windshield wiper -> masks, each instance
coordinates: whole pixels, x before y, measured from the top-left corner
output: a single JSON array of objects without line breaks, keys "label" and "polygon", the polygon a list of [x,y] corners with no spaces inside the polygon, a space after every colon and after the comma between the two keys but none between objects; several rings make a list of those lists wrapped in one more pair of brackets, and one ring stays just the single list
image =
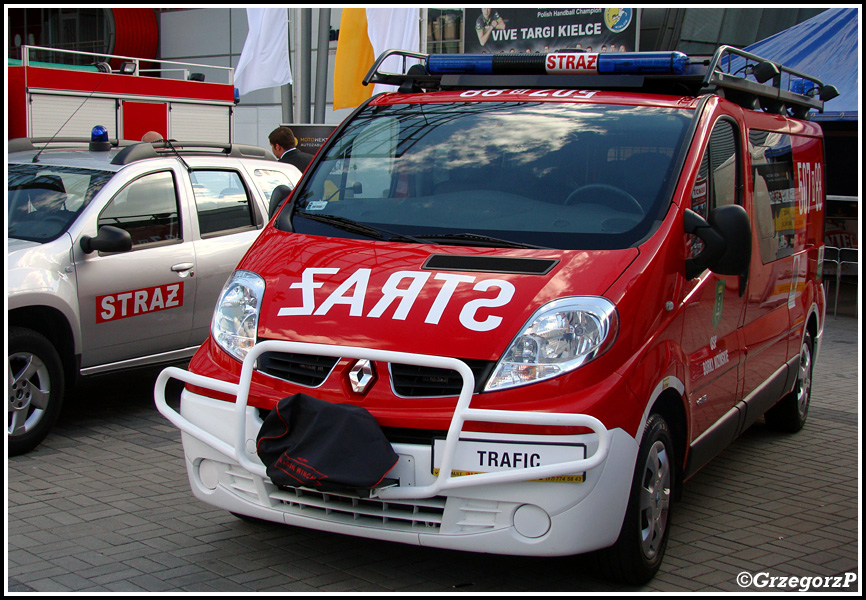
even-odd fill
[{"label": "windshield wiper", "polygon": [[468,233],[457,233],[453,234],[425,235],[414,236],[426,241],[438,240],[439,241],[450,241],[463,242],[459,245],[489,247],[521,248],[540,249],[546,249],[546,247],[511,241],[484,235]]},{"label": "windshield wiper", "polygon": [[387,241],[403,241],[423,244],[427,243],[426,241],[415,237],[397,233],[357,222],[348,218],[324,214],[315,214],[304,212],[296,212],[293,216],[306,218],[315,221],[324,223],[346,231],[360,234],[372,238]]}]

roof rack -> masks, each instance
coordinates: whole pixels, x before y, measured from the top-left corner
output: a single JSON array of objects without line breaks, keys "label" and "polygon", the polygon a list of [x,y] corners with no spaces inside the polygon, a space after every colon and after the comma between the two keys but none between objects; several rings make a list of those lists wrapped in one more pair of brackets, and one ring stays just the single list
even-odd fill
[{"label": "roof rack", "polygon": [[[77,137],[34,137],[30,138],[14,138],[7,141],[7,151],[10,153],[16,152],[37,150],[37,145],[47,146],[50,144],[89,144],[93,141],[91,138]],[[112,147],[127,146],[137,142],[127,140],[119,140],[115,138],[107,141]]]},{"label": "roof rack", "polygon": [[275,161],[276,157],[268,151],[261,147],[242,144],[168,140],[169,141],[145,142],[136,143],[124,149],[114,157],[111,163],[117,165],[125,165],[140,160],[169,155],[182,155],[186,156],[214,154],[215,151],[229,157],[238,158],[255,158]]},{"label": "roof rack", "polygon": [[[399,93],[417,93],[427,90],[509,88],[559,88],[624,90],[697,96],[708,93],[717,93],[746,108],[782,114],[789,110],[796,118],[805,118],[811,108],[823,113],[823,103],[839,94],[837,89],[815,78],[731,46],[722,46],[709,58],[691,58],[679,52],[638,52],[595,54],[572,50],[544,54],[432,55],[392,49],[381,54],[363,80],[364,85],[379,83],[398,86]],[[390,73],[380,70],[384,61],[395,56],[403,58],[403,73]]]},{"label": "roof rack", "polygon": [[[747,107],[757,109],[759,105],[764,111],[782,114],[789,109],[796,118],[805,118],[811,108],[823,113],[823,106],[825,102],[840,95],[838,89],[832,85],[826,85],[816,78],[789,68],[781,64],[730,46],[721,46],[710,61],[704,81],[705,86],[715,86],[726,91],[726,97]],[[754,81],[746,77],[753,77]]]},{"label": "roof rack", "polygon": [[[187,156],[220,153],[226,156],[236,158],[256,158],[266,160],[276,160],[272,153],[261,147],[249,145],[200,141],[180,141],[174,140],[151,142],[143,142],[113,139],[109,141],[111,148],[124,148],[113,157],[111,164],[124,165],[140,160],[178,154]],[[7,141],[7,153],[38,150],[37,145],[41,144],[45,150],[49,145],[70,144],[88,144],[93,140],[89,138],[75,137],[36,137],[32,138],[15,138]]]}]

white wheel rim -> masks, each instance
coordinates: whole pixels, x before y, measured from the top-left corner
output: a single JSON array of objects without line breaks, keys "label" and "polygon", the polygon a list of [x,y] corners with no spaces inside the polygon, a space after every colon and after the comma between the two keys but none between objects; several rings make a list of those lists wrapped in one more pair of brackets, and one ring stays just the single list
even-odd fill
[{"label": "white wheel rim", "polygon": [[49,401],[51,392],[51,384],[47,366],[34,354],[24,352],[10,355],[8,359],[8,435],[17,436],[25,434],[33,429],[43,417]]}]

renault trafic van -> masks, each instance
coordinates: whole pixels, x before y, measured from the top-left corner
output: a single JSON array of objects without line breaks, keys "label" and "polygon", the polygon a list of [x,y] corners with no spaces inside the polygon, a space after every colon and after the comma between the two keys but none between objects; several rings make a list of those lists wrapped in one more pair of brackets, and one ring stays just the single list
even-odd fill
[{"label": "renault trafic van", "polygon": [[[633,583],[647,582],[659,568],[670,532],[672,503],[686,480],[761,416],[773,428],[797,432],[808,417],[811,377],[823,330],[826,298],[821,284],[825,186],[821,129],[807,118],[835,93],[832,86],[745,52],[723,46],[712,58],[696,59],[677,52],[602,54],[567,52],[528,56],[399,54],[418,63],[399,75],[371,69],[366,81],[399,86],[364,103],[338,128],[230,278],[216,307],[210,335],[185,372],[168,368],[157,383],[156,404],[181,430],[190,483],[195,497],[236,514],[333,532],[438,548],[515,555],[594,554],[609,577]],[[311,399],[372,414],[377,431],[350,417],[319,422]],[[344,483],[340,467],[359,457],[387,466],[367,475],[370,484]],[[179,413],[165,402],[164,385],[172,377],[186,382]],[[374,453],[366,442],[377,435],[387,441],[385,454]],[[281,442],[276,458],[262,450]]]}]

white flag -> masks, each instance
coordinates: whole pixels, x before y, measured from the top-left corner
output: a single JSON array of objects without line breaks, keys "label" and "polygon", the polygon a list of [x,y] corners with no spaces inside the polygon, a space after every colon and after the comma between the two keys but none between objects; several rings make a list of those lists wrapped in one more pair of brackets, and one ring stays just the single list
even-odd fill
[{"label": "white flag", "polygon": [[288,35],[288,22],[286,8],[246,8],[249,31],[235,73],[234,84],[240,95],[259,89],[281,86],[293,82],[289,62]]},{"label": "white flag", "polygon": [[[382,52],[392,49],[400,49],[418,52],[420,43],[420,8],[366,8],[369,40],[373,48],[374,57],[378,58]],[[402,59],[397,57],[391,57],[384,62],[380,68],[384,72],[403,73]],[[372,94],[386,91],[394,91],[395,87],[379,84],[375,84]],[[413,60],[406,63],[410,65],[418,61]]]}]

